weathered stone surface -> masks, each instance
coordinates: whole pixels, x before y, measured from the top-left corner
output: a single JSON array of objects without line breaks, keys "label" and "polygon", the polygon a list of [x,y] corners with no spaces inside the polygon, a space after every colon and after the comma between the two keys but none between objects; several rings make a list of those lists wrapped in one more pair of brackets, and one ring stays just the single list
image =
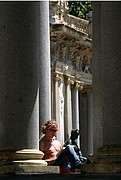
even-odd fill
[{"label": "weathered stone surface", "polygon": [[1,159],[6,160],[11,159],[11,160],[15,159],[14,160],[18,159],[17,160],[21,159],[19,160],[26,159],[40,159],[38,160],[42,159],[42,158],[44,154],[43,152],[36,149],[23,149],[19,150],[13,149],[2,149],[4,150],[0,150],[0,161]]},{"label": "weathered stone surface", "polygon": [[120,173],[121,171],[121,146],[115,145],[117,146],[113,145],[108,146],[110,145],[101,147],[98,149],[96,154],[89,156],[89,158],[91,162],[92,163],[88,163],[81,166],[81,170],[82,172],[95,173]]},{"label": "weathered stone surface", "polygon": [[29,165],[28,162],[26,165],[25,161],[22,165],[21,163],[19,164],[14,163],[16,164],[2,165],[0,165],[0,174],[34,174],[39,173],[37,174],[42,173],[59,173],[60,171],[58,166],[47,166],[44,164],[34,164],[34,163]]},{"label": "weathered stone surface", "polygon": [[36,149],[26,149],[20,150],[8,149],[4,149],[0,151],[0,174],[25,174],[46,173],[59,173],[59,167],[55,166],[47,166],[47,162],[41,159],[43,158],[44,153]]},{"label": "weathered stone surface", "polygon": [[95,163],[91,163],[89,164],[85,164],[81,166],[81,172],[84,173],[82,172],[91,173],[120,173],[121,171],[121,163],[109,163],[105,164],[101,163],[99,164]]},{"label": "weathered stone surface", "polygon": [[120,155],[121,157],[121,145],[117,145],[119,144],[115,145],[106,145],[97,149],[97,154],[104,155]]}]

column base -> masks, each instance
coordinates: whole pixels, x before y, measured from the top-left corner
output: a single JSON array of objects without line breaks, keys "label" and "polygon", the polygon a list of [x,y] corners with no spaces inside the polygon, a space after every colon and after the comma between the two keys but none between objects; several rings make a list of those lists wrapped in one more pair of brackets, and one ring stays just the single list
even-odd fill
[{"label": "column base", "polygon": [[28,149],[20,150],[14,151],[16,150],[12,150],[8,149],[10,150],[0,150],[0,174],[28,174],[51,173],[59,173],[59,167],[53,166],[47,166],[47,162],[45,162],[42,158],[44,154],[41,151]]},{"label": "column base", "polygon": [[107,146],[104,146],[98,149],[96,154],[92,155],[91,155],[88,157],[90,161],[90,163],[85,164],[81,166],[81,172],[86,173],[121,173],[121,146],[119,145],[111,145]]}]

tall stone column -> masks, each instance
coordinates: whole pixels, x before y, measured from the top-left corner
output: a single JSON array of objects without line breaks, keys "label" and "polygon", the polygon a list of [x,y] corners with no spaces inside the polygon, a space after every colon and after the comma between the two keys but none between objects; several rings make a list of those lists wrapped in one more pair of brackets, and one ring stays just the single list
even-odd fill
[{"label": "tall stone column", "polygon": [[51,118],[53,119],[57,118],[55,116],[55,89],[56,91],[55,84],[55,77],[53,71],[53,66],[52,64],[51,71]]},{"label": "tall stone column", "polygon": [[87,109],[87,94],[85,93],[81,93],[80,91],[80,127],[81,141],[81,147],[80,145],[83,154],[86,155],[87,155],[87,119],[88,121],[87,117],[88,119],[87,112],[88,112]]},{"label": "tall stone column", "polygon": [[[79,90],[80,90],[82,86],[81,83],[75,82],[74,87],[72,90],[72,128],[74,129],[78,129],[79,130],[80,129],[79,114]],[[80,147],[80,138],[81,140],[80,135],[77,140],[77,143]]]},{"label": "tall stone column", "polygon": [[60,74],[56,73],[55,78],[55,116],[58,126],[59,124],[59,129],[60,129],[57,133],[57,138],[63,145],[64,143],[64,99],[63,88],[64,90],[63,85],[64,85],[63,82],[63,78],[62,74]]},{"label": "tall stone column", "polygon": [[64,105],[65,109],[64,113],[65,119],[65,140],[67,140],[69,138],[72,127],[72,109],[71,94],[71,84],[74,84],[74,81],[69,77],[65,77],[65,107]]},{"label": "tall stone column", "polygon": [[40,95],[39,104],[40,102],[39,108],[40,114],[39,112],[40,128],[45,122],[46,121],[51,118],[51,84],[50,80],[51,80],[50,59],[50,40],[49,23],[49,6],[48,1],[40,1],[40,40],[40,55],[39,72],[39,83]]},{"label": "tall stone column", "polygon": [[[40,51],[41,46],[45,43],[42,40],[43,33],[39,30],[44,28],[40,23],[40,19],[44,16],[39,12],[43,11],[42,7],[40,6],[40,2],[0,2],[0,48],[0,114],[0,174],[12,173],[18,174],[25,173],[29,173],[46,172],[47,169],[45,168],[47,164],[45,161],[41,160],[43,156],[43,153],[39,151],[39,82],[38,77],[39,63],[45,62],[47,60],[44,57],[40,59],[41,54]],[[40,38],[42,43],[40,45]],[[44,78],[43,76],[40,78]]]},{"label": "tall stone column", "polygon": [[93,154],[93,103],[92,99],[93,101],[92,96],[92,92],[90,91],[88,92],[87,93],[87,117],[88,115],[87,120],[87,155],[92,154]]},{"label": "tall stone column", "polygon": [[79,129],[79,103],[78,92],[78,88],[73,88],[72,91],[72,128],[75,129]]},{"label": "tall stone column", "polygon": [[121,68],[120,70],[121,62],[121,43],[120,39],[121,33],[120,28],[121,30],[121,20],[120,16],[121,2],[94,2],[93,5],[93,113],[94,125],[93,130],[94,128],[94,155],[90,157],[91,163],[85,167],[85,170],[89,172],[101,172],[106,173],[113,172],[118,173],[116,172],[121,172],[121,99],[120,101],[121,93]]}]

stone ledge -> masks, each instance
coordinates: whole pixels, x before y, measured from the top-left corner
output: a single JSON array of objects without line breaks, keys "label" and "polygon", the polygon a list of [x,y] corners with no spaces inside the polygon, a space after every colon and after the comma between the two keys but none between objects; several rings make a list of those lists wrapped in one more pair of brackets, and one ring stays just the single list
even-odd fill
[{"label": "stone ledge", "polygon": [[102,147],[101,146],[98,150],[97,148],[97,153],[93,155],[91,155],[88,157],[90,161],[91,162],[83,165],[81,165],[81,172],[88,173],[121,173],[121,146],[119,145],[106,145]]},{"label": "stone ledge", "polygon": [[60,173],[60,170],[58,166],[42,166],[38,164],[39,165],[30,165],[26,164],[28,165],[22,164],[14,164],[12,165],[4,165],[0,166],[0,173],[1,175],[10,174],[17,174],[15,175],[20,174],[34,174],[49,173]]},{"label": "stone ledge", "polygon": [[81,172],[84,173],[121,173],[121,163],[115,163],[107,164],[109,163],[105,164],[98,164],[94,163],[96,164],[91,163],[89,164],[85,164],[81,166]]},{"label": "stone ledge", "polygon": [[0,173],[1,175],[12,174],[27,174],[52,173],[59,173],[60,171],[59,167],[57,166],[47,166],[47,162],[41,159],[43,158],[44,153],[38,150],[34,149],[23,149],[19,150],[13,149],[2,149],[4,150],[0,150]]}]

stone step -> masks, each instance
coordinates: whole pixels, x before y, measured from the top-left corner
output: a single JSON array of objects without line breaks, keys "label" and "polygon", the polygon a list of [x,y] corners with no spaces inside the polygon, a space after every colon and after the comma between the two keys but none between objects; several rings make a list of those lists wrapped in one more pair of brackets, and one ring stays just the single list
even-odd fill
[{"label": "stone step", "polygon": [[121,175],[120,173],[118,174],[81,174],[77,173],[67,174],[53,174],[50,173],[46,174],[36,174],[30,175],[32,174],[28,175],[0,175],[0,180],[119,180],[121,179]]}]

